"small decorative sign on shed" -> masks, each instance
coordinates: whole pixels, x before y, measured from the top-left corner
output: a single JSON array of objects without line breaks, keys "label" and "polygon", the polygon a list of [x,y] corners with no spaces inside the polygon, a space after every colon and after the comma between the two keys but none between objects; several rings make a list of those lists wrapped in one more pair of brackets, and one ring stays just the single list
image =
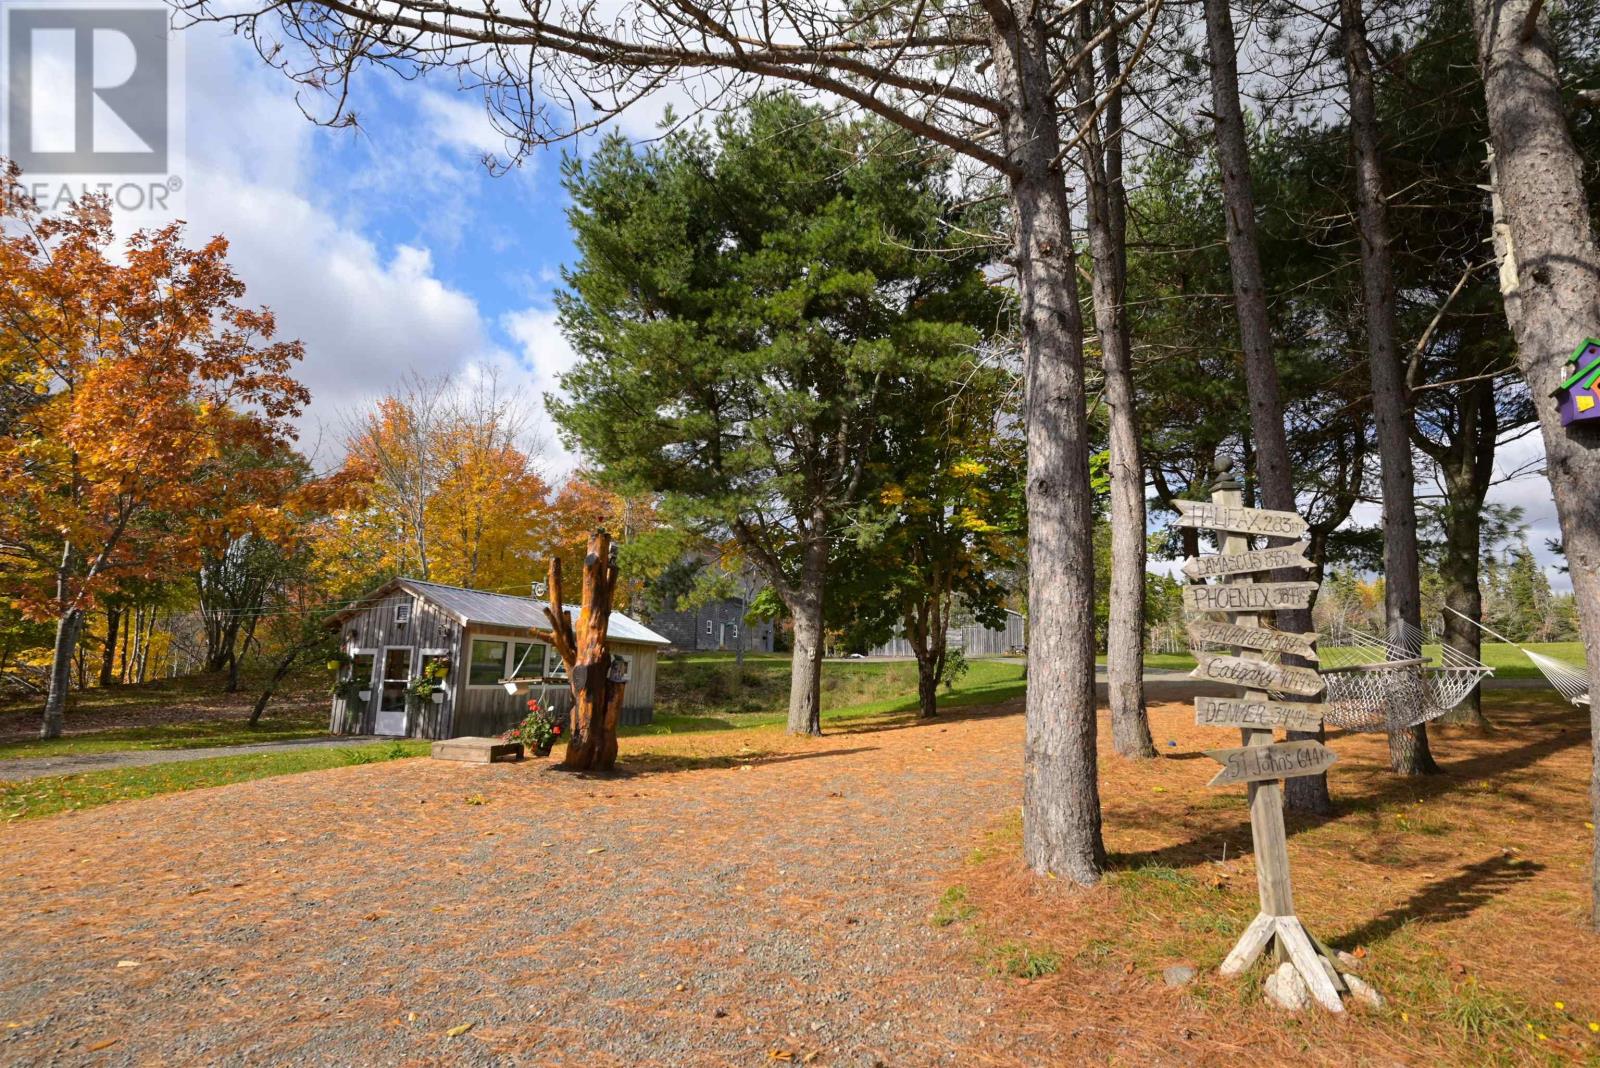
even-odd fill
[{"label": "small decorative sign on shed", "polygon": [[1590,338],[1575,349],[1569,364],[1577,368],[1561,385],[1556,392],[1562,426],[1584,423],[1600,424],[1600,341]]}]

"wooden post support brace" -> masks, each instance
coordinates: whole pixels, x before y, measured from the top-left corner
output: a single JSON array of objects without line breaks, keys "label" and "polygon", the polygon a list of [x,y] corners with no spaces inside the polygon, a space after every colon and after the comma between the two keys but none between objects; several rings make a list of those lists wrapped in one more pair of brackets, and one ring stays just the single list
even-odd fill
[{"label": "wooden post support brace", "polygon": [[[1248,783],[1252,836],[1257,870],[1260,910],[1220,967],[1221,975],[1232,976],[1246,971],[1270,944],[1276,961],[1290,960],[1319,1004],[1333,1012],[1344,1011],[1340,993],[1345,985],[1325,948],[1308,934],[1295,913],[1283,815],[1283,789],[1280,780]],[[1222,471],[1211,498],[1219,508],[1242,507],[1241,489],[1228,470]],[[1230,532],[1223,534],[1221,551],[1225,554],[1244,553],[1252,549],[1248,535]],[[1269,728],[1241,728],[1243,745],[1262,746],[1274,744],[1274,731]],[[1253,613],[1230,614],[1233,624],[1250,628],[1260,627],[1259,617]],[[1244,701],[1266,701],[1269,695],[1262,691],[1244,691]],[[1253,582],[1249,574],[1225,577],[1224,582]],[[1259,656],[1242,646],[1235,651],[1241,656]]]}]

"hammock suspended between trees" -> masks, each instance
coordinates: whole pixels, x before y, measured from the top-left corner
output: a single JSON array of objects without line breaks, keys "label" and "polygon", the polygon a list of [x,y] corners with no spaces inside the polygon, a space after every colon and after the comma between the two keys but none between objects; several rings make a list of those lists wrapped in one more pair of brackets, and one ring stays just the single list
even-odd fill
[{"label": "hammock suspended between trees", "polygon": [[1438,719],[1461,703],[1493,669],[1451,646],[1439,644],[1439,662],[1422,655],[1426,635],[1402,622],[1392,628],[1388,640],[1357,630],[1343,631],[1320,644],[1323,662],[1320,669],[1328,686],[1324,699],[1324,719],[1331,725],[1354,732],[1394,732]]},{"label": "hammock suspended between trees", "polygon": [[1591,701],[1591,681],[1586,672],[1547,655],[1534,652],[1506,638],[1480,622],[1446,606],[1446,610],[1471,623],[1498,640],[1517,647],[1563,697],[1576,706],[1588,706]]},{"label": "hammock suspended between trees", "polygon": [[[1494,674],[1491,668],[1452,647],[1441,646],[1441,663],[1421,655],[1425,635],[1401,624],[1387,640],[1356,630],[1343,630],[1319,642],[1320,671],[1327,686],[1320,709],[1328,725],[1352,732],[1390,732],[1405,729],[1439,718],[1461,703],[1483,678]],[[1297,700],[1294,696],[1272,692],[1272,699]],[[1277,653],[1253,654],[1276,662]]]}]

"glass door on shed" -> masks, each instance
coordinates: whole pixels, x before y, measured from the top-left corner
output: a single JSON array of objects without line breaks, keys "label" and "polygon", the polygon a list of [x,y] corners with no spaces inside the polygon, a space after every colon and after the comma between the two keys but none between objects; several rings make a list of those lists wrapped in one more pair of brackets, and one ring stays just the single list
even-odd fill
[{"label": "glass door on shed", "polygon": [[405,736],[407,727],[406,707],[408,687],[411,681],[412,651],[411,647],[390,647],[384,650],[382,665],[382,679],[378,709],[375,719],[374,734],[386,736]]}]

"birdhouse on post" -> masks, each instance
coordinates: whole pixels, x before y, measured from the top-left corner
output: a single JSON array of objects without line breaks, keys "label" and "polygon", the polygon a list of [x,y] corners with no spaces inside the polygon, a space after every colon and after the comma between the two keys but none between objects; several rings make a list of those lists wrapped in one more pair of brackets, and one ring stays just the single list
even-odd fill
[{"label": "birdhouse on post", "polygon": [[1590,338],[1577,347],[1569,364],[1577,369],[1560,386],[1555,393],[1563,426],[1592,423],[1600,426],[1600,341]]}]

